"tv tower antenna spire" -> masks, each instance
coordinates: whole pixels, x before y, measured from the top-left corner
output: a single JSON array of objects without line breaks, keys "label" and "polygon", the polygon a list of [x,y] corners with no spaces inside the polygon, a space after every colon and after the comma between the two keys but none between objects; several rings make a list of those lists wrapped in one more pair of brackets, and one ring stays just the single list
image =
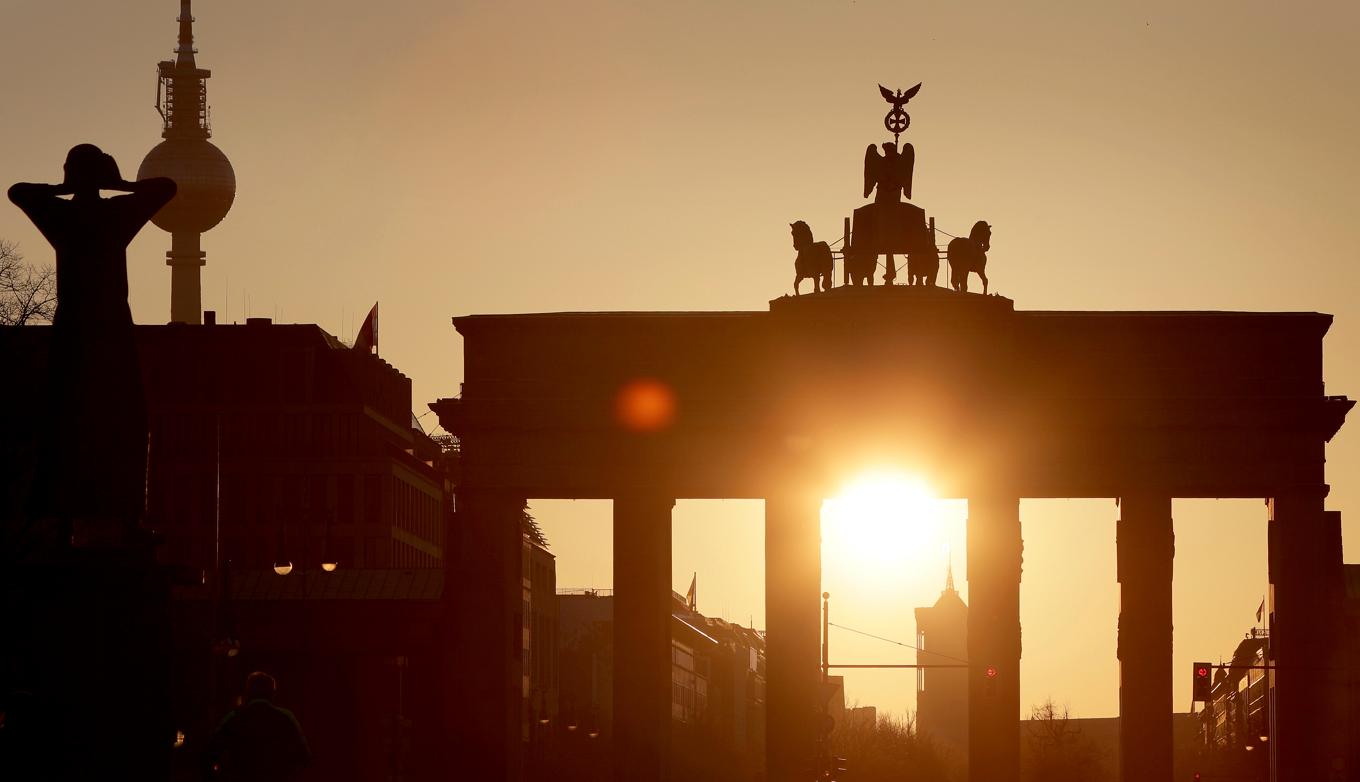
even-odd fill
[{"label": "tv tower antenna spire", "polygon": [[193,46],[191,0],[181,0],[181,12],[177,20],[180,24],[177,54],[177,65],[195,66],[194,55],[196,51]]}]

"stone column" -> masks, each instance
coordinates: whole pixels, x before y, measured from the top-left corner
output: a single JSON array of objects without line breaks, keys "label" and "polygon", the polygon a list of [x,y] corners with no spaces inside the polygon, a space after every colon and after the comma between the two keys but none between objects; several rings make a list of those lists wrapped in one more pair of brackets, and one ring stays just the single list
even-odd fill
[{"label": "stone column", "polygon": [[1171,782],[1173,771],[1173,737],[1172,594],[1174,535],[1171,513],[1172,497],[1155,493],[1137,493],[1122,497],[1117,532],[1117,577],[1121,587],[1121,605],[1118,629],[1118,655],[1120,662],[1120,778],[1125,782]]},{"label": "stone column", "polygon": [[614,775],[615,782],[664,782],[669,778],[670,766],[672,640],[671,617],[672,511],[674,499],[651,496],[617,497],[613,503],[614,640],[613,725]]},{"label": "stone column", "polygon": [[450,738],[459,746],[454,761],[456,774],[462,778],[519,781],[522,777],[522,628],[524,603],[521,567],[522,556],[521,517],[524,499],[513,495],[465,490],[458,495],[457,530],[457,577],[445,580],[446,600],[456,611],[458,652],[449,676],[458,700],[446,705],[457,733]]},{"label": "stone column", "polygon": [[1336,683],[1337,612],[1342,580],[1339,514],[1324,512],[1325,485],[1312,490],[1278,494],[1270,503],[1269,540],[1269,565],[1273,594],[1273,621],[1271,629],[1271,649],[1276,667],[1276,734],[1273,738],[1279,780],[1333,779],[1333,761],[1341,759],[1332,715]]},{"label": "stone column", "polygon": [[813,779],[821,708],[818,702],[820,674],[819,664],[821,563],[820,518],[822,498],[813,492],[791,492],[766,499],[765,544],[767,638],[766,759],[768,782],[803,782]]},{"label": "stone column", "polygon": [[967,536],[967,571],[969,586],[968,639],[969,675],[969,778],[975,782],[1017,782],[1020,769],[1019,747],[1020,727],[1019,681],[1021,648],[1019,596],[1023,544],[1021,538],[1018,498],[1011,496],[970,497]]}]

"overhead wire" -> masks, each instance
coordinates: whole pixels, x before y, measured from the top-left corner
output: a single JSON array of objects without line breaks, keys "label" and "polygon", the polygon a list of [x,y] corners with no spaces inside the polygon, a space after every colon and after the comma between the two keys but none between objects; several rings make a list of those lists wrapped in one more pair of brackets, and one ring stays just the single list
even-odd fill
[{"label": "overhead wire", "polygon": [[827,622],[828,626],[833,627],[900,646],[912,649],[920,653],[933,655],[967,664],[970,662],[964,659],[934,651],[922,649],[911,644],[884,637],[832,622]]}]

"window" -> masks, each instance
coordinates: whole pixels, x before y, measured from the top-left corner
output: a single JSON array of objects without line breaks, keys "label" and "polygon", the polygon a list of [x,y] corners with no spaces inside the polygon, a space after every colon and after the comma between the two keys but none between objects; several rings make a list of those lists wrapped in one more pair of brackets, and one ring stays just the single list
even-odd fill
[{"label": "window", "polygon": [[337,477],[337,521],[341,524],[350,524],[354,523],[355,499],[354,495],[355,483],[354,476],[345,474]]},{"label": "window", "polygon": [[[926,648],[926,639],[924,631],[918,630],[917,635],[917,657],[918,663],[922,661],[923,653]],[[925,691],[926,668],[916,668],[917,680],[917,690],[918,694]]]},{"label": "window", "polygon": [[364,495],[363,499],[364,507],[364,515],[363,522],[369,524],[380,524],[382,520],[381,476],[374,474],[364,475]]}]

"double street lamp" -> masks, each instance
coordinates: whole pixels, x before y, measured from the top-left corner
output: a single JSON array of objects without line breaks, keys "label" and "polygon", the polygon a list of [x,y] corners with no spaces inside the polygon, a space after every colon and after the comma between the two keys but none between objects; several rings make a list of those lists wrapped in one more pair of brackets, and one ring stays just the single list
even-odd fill
[{"label": "double street lamp", "polygon": [[[276,561],[273,567],[274,572],[281,576],[289,575],[294,569],[294,563],[290,560],[283,560],[281,561]],[[321,570],[325,572],[335,572],[338,568],[338,562],[333,558],[325,558],[320,564]]]}]

